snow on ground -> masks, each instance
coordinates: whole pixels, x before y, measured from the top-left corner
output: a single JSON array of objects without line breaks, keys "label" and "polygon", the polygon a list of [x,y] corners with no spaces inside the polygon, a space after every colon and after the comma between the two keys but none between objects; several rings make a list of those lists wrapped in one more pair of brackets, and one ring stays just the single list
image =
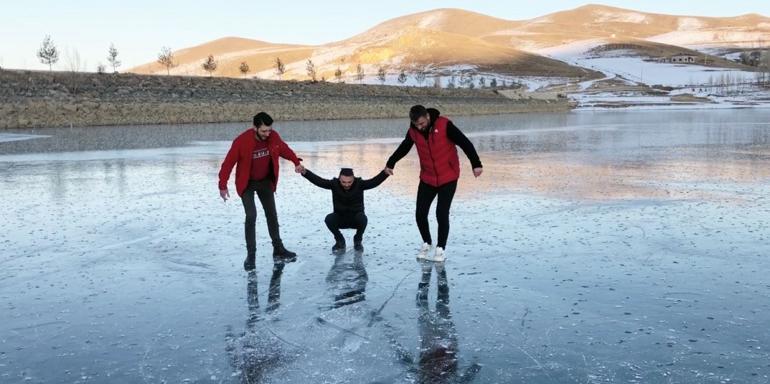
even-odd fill
[{"label": "snow on ground", "polygon": [[[300,256],[296,263],[273,266],[262,211],[257,218],[257,272],[243,273],[242,206],[236,197],[224,204],[216,192],[217,171],[231,140],[247,124],[46,129],[53,139],[0,142],[0,175],[3,197],[0,202],[0,381],[4,383],[84,382],[220,382],[224,383],[389,382],[557,383],[644,382],[767,383],[770,309],[767,280],[770,224],[770,110],[704,111],[637,111],[466,117],[452,117],[478,148],[486,172],[476,180],[465,158],[454,204],[446,265],[420,264],[413,258],[420,241],[412,218],[419,168],[414,150],[398,164],[392,177],[365,195],[369,221],[362,254],[330,255],[331,238],[322,221],[331,208],[331,195],[300,178],[284,161],[276,196],[283,241]],[[364,178],[377,173],[406,130],[407,119],[318,122],[278,122],[273,126],[296,148],[308,168],[325,177],[333,177],[341,165],[353,165]]]},{"label": "snow on ground", "polygon": [[703,22],[700,19],[691,17],[679,17],[677,21],[678,27],[676,28],[680,31],[695,31],[699,29],[704,26]]},{"label": "snow on ground", "polygon": [[674,86],[703,85],[711,83],[717,83],[725,76],[740,82],[754,80],[755,74],[751,72],[732,69],[724,69],[691,64],[683,64],[661,63],[648,58],[627,56],[619,57],[611,52],[597,56],[588,52],[595,48],[608,42],[599,38],[571,43],[537,51],[537,53],[561,60],[571,64],[603,72],[608,77],[620,76],[626,79],[651,85],[656,84],[667,86]]},{"label": "snow on ground", "polygon": [[695,85],[718,84],[724,77],[740,83],[755,81],[755,73],[746,71],[708,67],[692,64],[677,64],[649,61],[636,57],[598,57],[577,59],[576,61],[584,67],[608,73],[612,73],[637,82],[653,85],[655,84],[678,87]]},{"label": "snow on ground", "polygon": [[[678,110],[685,109],[690,110],[743,108],[749,107],[763,109],[770,109],[770,101],[756,101],[754,97],[744,96],[735,96],[712,98],[708,101],[673,101],[670,96],[641,96],[632,94],[626,95],[619,95],[615,93],[599,93],[597,94],[579,94],[571,95],[572,99],[578,102],[578,110],[610,110],[620,108],[634,110],[640,109],[649,110]],[[701,97],[709,96],[707,92],[690,92],[680,91],[675,94],[680,95],[686,94]]]},{"label": "snow on ground", "polygon": [[610,23],[614,22],[623,23],[641,23],[645,24],[649,23],[646,15],[640,13],[634,12],[630,12],[622,11],[624,12],[612,11],[596,11],[594,13],[596,22],[606,22]]},{"label": "snow on ground", "polygon": [[712,30],[679,30],[645,38],[646,40],[661,43],[679,46],[689,47],[699,45],[749,47],[756,44],[757,41],[766,41],[770,36],[769,32],[755,31],[751,32],[717,29]]},{"label": "snow on ground", "polygon": [[[765,107],[768,103],[766,99],[767,91],[750,84],[756,81],[756,73],[726,68],[707,67],[695,64],[681,64],[663,63],[643,57],[635,57],[628,51],[617,51],[593,53],[592,49],[608,42],[602,39],[592,39],[539,50],[535,52],[575,65],[602,72],[606,77],[599,79],[584,81],[578,84],[578,92],[573,92],[568,96],[578,102],[579,108],[616,108],[628,105],[637,108],[715,108],[756,106]],[[595,84],[611,79],[619,80],[631,85],[657,85],[677,88],[668,95],[650,95],[639,90],[630,92],[618,86],[619,91],[610,93],[611,87],[603,94],[590,90]],[[672,102],[670,96],[686,93],[711,99],[711,103],[696,105],[692,102]]]}]

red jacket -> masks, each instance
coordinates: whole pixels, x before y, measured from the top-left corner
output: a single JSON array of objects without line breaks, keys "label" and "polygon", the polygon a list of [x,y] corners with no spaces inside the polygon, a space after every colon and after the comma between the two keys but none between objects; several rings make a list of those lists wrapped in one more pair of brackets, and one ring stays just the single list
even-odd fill
[{"label": "red jacket", "polygon": [[408,132],[417,149],[421,168],[420,179],[427,184],[436,187],[457,180],[460,175],[460,168],[459,159],[455,143],[451,141],[447,135],[447,124],[449,120],[442,116],[438,116],[435,121],[429,132],[427,139],[417,128],[410,128]]},{"label": "red jacket", "polygon": [[[240,197],[247,187],[250,175],[252,157],[252,153],[257,140],[255,130],[251,127],[235,138],[221,166],[218,185],[220,190],[226,190],[229,177],[233,167],[236,166],[235,179],[236,191]],[[279,174],[279,156],[299,165],[301,161],[274,129],[268,137],[267,141],[273,168],[273,174],[275,178],[272,184],[274,192],[276,190]]]}]

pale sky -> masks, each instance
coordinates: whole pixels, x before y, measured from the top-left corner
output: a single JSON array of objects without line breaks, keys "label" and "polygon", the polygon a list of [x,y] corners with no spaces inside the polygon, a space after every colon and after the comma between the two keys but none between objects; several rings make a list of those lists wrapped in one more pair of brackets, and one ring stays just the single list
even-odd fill
[{"label": "pale sky", "polygon": [[[0,4],[0,67],[9,68],[47,69],[35,55],[45,35],[50,35],[60,51],[60,59],[55,69],[69,69],[67,57],[73,58],[76,51],[85,70],[94,71],[98,63],[107,64],[107,49],[112,42],[118,50],[122,70],[155,60],[162,46],[168,46],[175,50],[196,45],[222,37],[235,36],[278,43],[321,44],[348,38],[391,18],[438,8],[460,8],[510,20],[523,20],[584,5],[585,1],[559,0],[523,1],[471,0],[391,0],[369,1],[336,0],[254,1],[243,0],[193,1],[163,1],[135,0],[122,4],[101,0],[79,0],[63,1],[21,0]],[[770,15],[770,1],[744,0],[667,0],[633,1],[620,0],[599,2],[606,5],[647,12],[682,15],[725,17],[751,13]]]}]

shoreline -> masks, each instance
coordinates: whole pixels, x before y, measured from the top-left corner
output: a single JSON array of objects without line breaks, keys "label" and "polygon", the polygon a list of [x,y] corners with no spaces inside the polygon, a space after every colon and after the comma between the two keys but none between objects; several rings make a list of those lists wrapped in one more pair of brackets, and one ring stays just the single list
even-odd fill
[{"label": "shoreline", "polygon": [[243,122],[259,111],[266,111],[278,120],[320,120],[396,118],[405,116],[412,105],[423,104],[436,107],[446,114],[459,115],[485,115],[538,112],[568,112],[575,106],[568,100],[511,99],[492,89],[451,89],[334,83],[170,76],[156,76],[129,74],[105,74],[0,70],[0,129],[9,129],[99,126]]}]

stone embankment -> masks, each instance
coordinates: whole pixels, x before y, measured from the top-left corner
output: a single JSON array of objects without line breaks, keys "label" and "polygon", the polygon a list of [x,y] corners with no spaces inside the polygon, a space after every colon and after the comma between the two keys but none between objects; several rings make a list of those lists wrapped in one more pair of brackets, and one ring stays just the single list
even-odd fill
[{"label": "stone embankment", "polygon": [[131,74],[105,74],[0,70],[0,129],[83,126],[228,122],[247,121],[258,111],[266,111],[279,120],[308,120],[405,117],[410,105],[419,104],[438,107],[444,114],[459,115],[497,114],[533,112],[568,111],[572,106],[565,100],[510,99],[491,89],[445,89],[413,87],[258,80],[245,79],[141,75]]}]

